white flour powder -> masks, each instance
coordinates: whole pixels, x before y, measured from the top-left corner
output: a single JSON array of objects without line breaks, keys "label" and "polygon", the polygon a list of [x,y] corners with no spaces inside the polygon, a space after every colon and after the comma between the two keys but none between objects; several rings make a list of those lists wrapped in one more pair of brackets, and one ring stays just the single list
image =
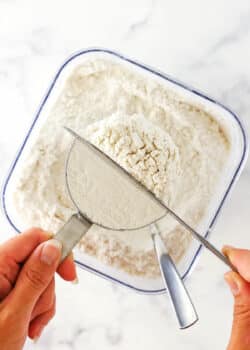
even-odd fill
[{"label": "white flour powder", "polygon": [[[13,195],[13,202],[17,212],[25,226],[36,225],[55,233],[75,210],[65,189],[64,168],[65,160],[72,138],[61,127],[65,125],[88,138],[125,168],[164,201],[190,224],[196,227],[202,218],[214,191],[219,175],[226,163],[230,145],[228,139],[219,123],[201,107],[195,106],[157,81],[146,77],[119,64],[103,59],[90,59],[76,68],[69,77],[51,111],[18,175]],[[154,256],[153,247],[148,229],[126,232],[111,232],[94,225],[81,242],[79,248],[105,262],[123,269],[132,274],[153,276],[158,273],[157,264]],[[167,247],[174,260],[178,261],[185,251],[191,237],[173,220],[167,217],[161,221],[162,233]]]},{"label": "white flour powder", "polygon": [[167,205],[171,205],[175,196],[181,171],[179,152],[173,141],[169,135],[161,129],[140,115],[133,115],[129,116],[117,113],[109,118],[93,124],[89,126],[85,132],[85,136],[95,145],[117,162],[150,190],[159,198],[164,200]]},{"label": "white flour powder", "polygon": [[[70,156],[67,163],[67,181],[71,195],[77,207],[91,222],[110,229],[115,230],[134,229],[144,227],[158,219],[166,215],[166,209],[147,191],[136,183],[128,174],[109,159],[104,157],[100,152],[96,152],[93,148],[78,140],[75,141],[73,147],[70,152]],[[149,238],[147,233],[146,237],[141,237],[139,249],[144,249],[144,241]]]}]

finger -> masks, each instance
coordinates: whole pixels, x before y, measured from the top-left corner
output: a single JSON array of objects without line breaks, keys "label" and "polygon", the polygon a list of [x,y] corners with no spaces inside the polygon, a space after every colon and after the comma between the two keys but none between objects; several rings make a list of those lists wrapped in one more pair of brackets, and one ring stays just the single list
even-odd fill
[{"label": "finger", "polygon": [[31,316],[31,320],[32,320],[41,314],[42,314],[47,311],[50,310],[54,302],[55,294],[55,280],[54,277],[48,286],[42,294],[38,300],[32,312]]},{"label": "finger", "polygon": [[31,321],[29,325],[28,336],[32,339],[34,340],[40,337],[42,332],[44,328],[54,316],[56,311],[56,299],[54,299],[54,302],[52,306],[49,310],[38,316],[33,320]]},{"label": "finger", "polygon": [[31,316],[32,311],[39,298],[51,281],[58,266],[60,259],[62,246],[57,240],[53,239],[39,245],[32,254],[23,267],[17,280],[15,287],[4,301],[11,306],[12,311],[19,313],[23,317]]},{"label": "finger", "polygon": [[76,282],[77,281],[77,277],[76,268],[73,257],[73,256],[72,252],[59,266],[57,270],[58,274],[65,280],[68,281],[72,281]]},{"label": "finger", "polygon": [[[9,294],[13,287],[14,281],[16,280],[16,276],[14,280],[11,280],[8,275],[4,272],[1,271],[1,267],[0,269],[0,302]],[[20,269],[20,267],[18,267],[16,268],[16,272],[15,274],[17,275]],[[14,276],[14,273],[13,274]]]},{"label": "finger", "polygon": [[250,326],[250,284],[243,279],[239,274],[231,271],[225,274],[225,279],[229,286],[234,297],[234,311],[232,332],[228,350],[241,349],[250,349],[250,336],[249,332]]},{"label": "finger", "polygon": [[16,263],[20,263],[27,259],[35,248],[41,243],[47,240],[52,236],[48,233],[39,228],[32,228],[14,237],[9,240],[1,245],[0,246],[0,256],[6,256],[11,257]]},{"label": "finger", "polygon": [[249,283],[242,278],[238,273],[232,271],[225,273],[225,279],[228,284],[230,287],[232,293],[235,298],[235,303],[238,305],[244,305],[249,307],[249,312],[250,310],[250,283]]},{"label": "finger", "polygon": [[20,263],[26,260],[27,258],[37,246],[42,242],[48,239],[49,234],[45,232],[40,229],[33,228],[11,239],[0,246],[0,300],[2,300],[9,294],[13,287],[15,283],[20,270]]},{"label": "finger", "polygon": [[250,282],[250,251],[245,249],[240,249],[229,246],[225,246],[222,250],[225,255],[229,258],[232,263],[237,269],[239,273],[246,281]]}]

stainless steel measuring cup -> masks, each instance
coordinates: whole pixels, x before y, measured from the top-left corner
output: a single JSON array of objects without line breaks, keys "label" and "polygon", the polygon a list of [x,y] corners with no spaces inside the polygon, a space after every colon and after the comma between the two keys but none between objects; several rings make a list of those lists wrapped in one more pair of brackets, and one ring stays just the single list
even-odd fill
[{"label": "stainless steel measuring cup", "polygon": [[[76,212],[68,221],[57,234],[55,238],[62,241],[63,245],[63,249],[62,260],[68,255],[74,246],[88,230],[92,224],[94,224],[109,230],[124,231],[140,229],[165,216],[167,212],[166,210],[149,191],[145,190],[144,186],[136,182],[134,178],[98,149],[87,141],[81,138],[74,133],[75,138],[69,151],[66,163],[66,184],[69,195],[76,208]],[[114,196],[116,197],[115,206],[114,205]]]}]

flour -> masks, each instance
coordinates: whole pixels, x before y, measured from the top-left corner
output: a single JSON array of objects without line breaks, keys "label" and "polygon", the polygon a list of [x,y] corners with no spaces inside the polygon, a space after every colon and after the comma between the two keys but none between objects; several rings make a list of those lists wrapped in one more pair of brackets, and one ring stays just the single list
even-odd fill
[{"label": "flour", "polygon": [[[130,176],[113,162],[107,158],[103,157],[101,153],[94,150],[83,142],[76,140],[70,154],[67,164],[67,181],[71,195],[77,207],[90,221],[99,225],[113,230],[136,229],[147,225],[162,217],[166,214],[166,209],[147,191],[143,188]],[[140,249],[144,248],[142,238]],[[146,240],[150,239],[147,234]]]},{"label": "flour", "polygon": [[178,186],[178,181],[181,171],[179,152],[172,139],[168,134],[141,115],[133,115],[129,117],[125,115],[117,113],[109,118],[93,124],[89,126],[85,132],[85,136],[95,145],[108,155],[132,175],[148,189],[154,193],[159,199],[164,200],[165,204],[170,205],[174,200],[176,190]]},{"label": "flour", "polygon": [[[177,94],[159,82],[132,70],[120,64],[104,59],[90,59],[75,68],[65,83],[59,96],[48,114],[47,119],[18,175],[13,193],[13,204],[20,219],[27,226],[40,226],[49,231],[56,232],[75,210],[66,190],[64,174],[65,159],[73,138],[63,130],[64,124],[86,137],[119,163],[164,201],[192,226],[197,227],[205,213],[217,184],[220,174],[224,168],[229,154],[230,146],[227,136],[218,122],[200,106],[195,106],[182,96]],[[106,230],[94,225],[78,245],[80,249],[106,263],[122,269],[132,274],[154,276],[159,273],[148,229],[122,232]],[[161,220],[162,233],[166,246],[176,263],[183,255],[189,244],[190,236],[179,224],[167,216]]]}]

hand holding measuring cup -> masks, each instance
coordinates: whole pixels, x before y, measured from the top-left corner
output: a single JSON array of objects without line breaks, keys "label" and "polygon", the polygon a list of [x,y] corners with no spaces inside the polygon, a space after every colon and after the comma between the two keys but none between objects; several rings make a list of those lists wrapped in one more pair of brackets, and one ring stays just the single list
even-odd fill
[{"label": "hand holding measuring cup", "polygon": [[21,350],[28,335],[32,339],[37,339],[41,334],[44,328],[53,317],[55,313],[55,280],[54,276],[56,271],[64,279],[68,281],[72,281],[76,280],[76,271],[72,256],[68,257],[59,267],[61,252],[61,246],[60,242],[50,239],[51,235],[41,229],[35,228],[27,231],[19,235],[0,245],[0,338],[1,350]]}]

